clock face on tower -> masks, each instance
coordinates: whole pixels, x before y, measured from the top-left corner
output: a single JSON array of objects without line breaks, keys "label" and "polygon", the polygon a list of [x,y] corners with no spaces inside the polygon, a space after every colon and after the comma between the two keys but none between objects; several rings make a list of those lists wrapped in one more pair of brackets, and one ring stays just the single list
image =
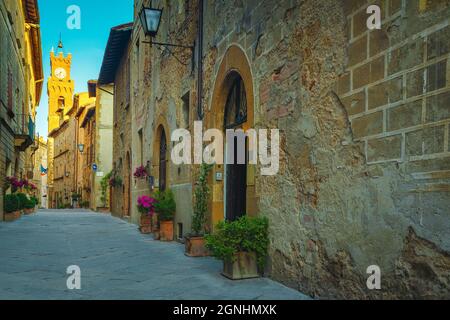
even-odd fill
[{"label": "clock face on tower", "polygon": [[67,73],[65,69],[63,68],[57,68],[54,73],[57,78],[61,80],[65,79],[67,75]]}]

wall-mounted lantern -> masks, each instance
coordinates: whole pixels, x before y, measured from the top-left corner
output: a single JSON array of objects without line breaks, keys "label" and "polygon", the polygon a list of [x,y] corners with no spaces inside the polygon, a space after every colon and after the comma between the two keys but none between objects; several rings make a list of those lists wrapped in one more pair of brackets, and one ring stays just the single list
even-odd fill
[{"label": "wall-mounted lantern", "polygon": [[[139,14],[140,21],[143,28],[144,34],[151,37],[151,38],[155,38],[158,33],[161,22],[162,15],[163,9],[157,9],[153,8],[143,7]],[[180,64],[186,65],[175,56],[173,52],[168,47],[174,47],[190,49],[193,54],[194,50],[194,46],[189,46],[177,44],[166,43],[158,42],[152,40],[150,41],[144,41],[142,42],[154,45],[159,45],[165,47],[171,55],[175,57]]]}]

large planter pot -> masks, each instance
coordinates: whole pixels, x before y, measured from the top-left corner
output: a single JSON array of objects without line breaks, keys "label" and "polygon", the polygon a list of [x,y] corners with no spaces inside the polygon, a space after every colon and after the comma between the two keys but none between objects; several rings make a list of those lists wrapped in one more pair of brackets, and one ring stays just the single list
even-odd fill
[{"label": "large planter pot", "polygon": [[19,219],[21,216],[21,211],[18,211],[10,213],[5,213],[4,216],[4,221],[7,222],[12,222]]},{"label": "large planter pot", "polygon": [[234,262],[230,261],[224,261],[223,271],[222,275],[232,280],[239,280],[246,279],[255,278],[259,277],[256,255],[255,253],[240,252],[235,255],[235,259],[236,258]]},{"label": "large planter pot", "polygon": [[140,229],[139,227],[140,232],[144,234],[148,234],[152,232],[152,218],[151,216],[141,215],[140,224]]},{"label": "large planter pot", "polygon": [[174,229],[173,225],[174,225],[173,221],[160,221],[160,240],[163,241],[173,241],[174,235]]},{"label": "large planter pot", "polygon": [[34,213],[34,209],[32,208],[30,209],[24,209],[24,214],[26,215],[30,215]]},{"label": "large planter pot", "polygon": [[185,255],[189,256],[190,257],[205,257],[210,255],[210,253],[205,244],[205,238],[201,237],[187,236],[185,239]]}]

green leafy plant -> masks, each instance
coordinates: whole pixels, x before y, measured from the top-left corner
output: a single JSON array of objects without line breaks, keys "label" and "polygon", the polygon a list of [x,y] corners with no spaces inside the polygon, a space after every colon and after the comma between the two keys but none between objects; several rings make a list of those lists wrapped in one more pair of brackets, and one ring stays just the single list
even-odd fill
[{"label": "green leafy plant", "polygon": [[27,199],[27,200],[24,204],[24,209],[33,209],[35,207],[35,203],[33,199]]},{"label": "green leafy plant", "polygon": [[194,236],[201,236],[205,234],[205,228],[207,217],[208,205],[208,201],[210,193],[210,189],[208,185],[207,181],[209,174],[213,167],[213,165],[204,164],[201,165],[200,170],[199,176],[195,187],[194,196],[194,211],[192,221],[192,228]]},{"label": "green leafy plant", "polygon": [[78,201],[81,197],[82,196],[77,193],[75,191],[71,196],[73,201]]},{"label": "green leafy plant", "polygon": [[35,206],[39,205],[39,200],[36,198],[38,197],[32,196],[31,199],[34,203],[34,207]]},{"label": "green leafy plant", "polygon": [[4,196],[4,209],[5,213],[10,213],[15,212],[20,210],[20,201],[17,195],[15,194],[9,194]]},{"label": "green leafy plant", "polygon": [[269,242],[268,233],[268,229],[269,223],[267,218],[253,218],[245,216],[233,222],[223,221],[218,224],[215,233],[206,237],[206,247],[211,250],[213,256],[221,260],[232,262],[235,262],[237,252],[252,252],[256,253],[258,266],[263,269],[265,264]]},{"label": "green leafy plant", "polygon": [[156,201],[154,205],[155,212],[157,213],[160,221],[173,221],[176,210],[176,203],[174,199],[174,195],[171,190],[167,190],[163,192],[159,191],[155,192],[154,197]]},{"label": "green leafy plant", "polygon": [[109,186],[112,187],[121,187],[123,184],[122,178],[114,176],[112,176],[109,180]]},{"label": "green leafy plant", "polygon": [[22,193],[17,193],[17,196],[19,200],[19,210],[25,209],[27,204],[29,200],[26,194]]},{"label": "green leafy plant", "polygon": [[107,195],[108,188],[110,185],[110,180],[112,176],[112,171],[111,171],[101,179],[100,183],[101,189],[101,201],[102,201],[104,206],[106,207]]},{"label": "green leafy plant", "polygon": [[123,181],[121,177],[117,177],[113,178],[115,179],[115,186],[118,187],[122,186],[123,185]]}]

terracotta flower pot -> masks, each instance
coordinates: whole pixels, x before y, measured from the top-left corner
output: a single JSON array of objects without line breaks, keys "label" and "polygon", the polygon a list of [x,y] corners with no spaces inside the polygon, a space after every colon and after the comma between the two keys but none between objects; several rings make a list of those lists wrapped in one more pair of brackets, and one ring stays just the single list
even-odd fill
[{"label": "terracotta flower pot", "polygon": [[235,255],[236,259],[234,262],[230,261],[224,261],[224,265],[222,275],[232,280],[237,280],[255,278],[259,277],[256,255],[255,253],[240,252]]},{"label": "terracotta flower pot", "polygon": [[25,215],[30,215],[34,213],[34,209],[26,209],[25,207],[24,212]]},{"label": "terracotta flower pot", "polygon": [[205,247],[206,242],[204,238],[205,237],[190,237],[190,236],[185,238],[185,255],[189,256],[190,257],[205,257],[210,255],[210,254],[209,250]]},{"label": "terracotta flower pot", "polygon": [[144,234],[148,234],[152,232],[152,217],[150,216],[145,215],[141,215],[140,224],[140,229],[139,227],[140,232]]},{"label": "terracotta flower pot", "polygon": [[5,213],[4,216],[4,221],[7,222],[12,222],[19,219],[21,216],[21,212],[19,211],[14,211],[16,212],[9,213]]},{"label": "terracotta flower pot", "polygon": [[174,232],[173,221],[161,221],[160,224],[160,235],[161,241],[173,241],[174,236]]}]

